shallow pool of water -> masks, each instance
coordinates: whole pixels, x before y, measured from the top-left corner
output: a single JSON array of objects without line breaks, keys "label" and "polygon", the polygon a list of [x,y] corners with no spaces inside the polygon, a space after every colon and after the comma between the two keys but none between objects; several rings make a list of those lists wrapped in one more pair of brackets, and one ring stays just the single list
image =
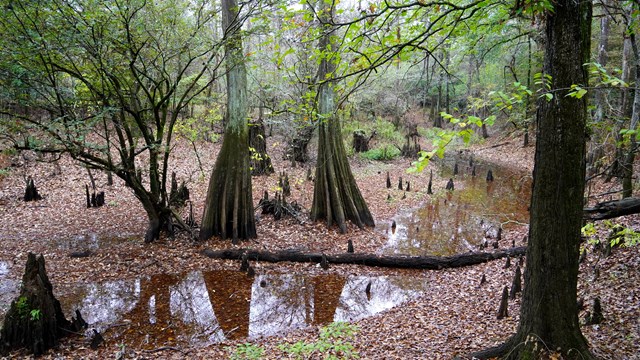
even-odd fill
[{"label": "shallow pool of water", "polygon": [[382,276],[378,277],[358,276],[283,274],[265,274],[252,277],[237,271],[216,271],[204,272],[196,271],[180,276],[160,274],[148,278],[115,281],[77,287],[73,293],[59,298],[66,314],[70,314],[78,308],[87,322],[104,334],[104,338],[117,344],[124,343],[149,349],[165,346],[184,344],[206,345],[232,339],[253,338],[283,334],[291,330],[338,321],[349,321],[364,318],[399,305],[424,293],[428,285],[423,278],[399,276]]},{"label": "shallow pool of water", "polygon": [[[459,173],[455,176],[452,171],[455,161],[444,162],[440,169],[440,176],[454,179],[455,189],[451,191],[433,188],[434,195],[425,195],[425,201],[421,207],[403,211],[395,216],[396,227],[394,232],[388,223],[378,227],[388,234],[388,240],[381,252],[385,254],[412,255],[435,255],[444,256],[478,250],[481,243],[494,241],[501,226],[505,232],[517,224],[527,224],[529,219],[528,209],[531,195],[531,176],[526,173],[503,167],[474,163],[476,175],[472,175],[473,168],[469,164],[469,160],[458,160]],[[494,181],[487,181],[486,178],[488,170],[492,170]]]}]

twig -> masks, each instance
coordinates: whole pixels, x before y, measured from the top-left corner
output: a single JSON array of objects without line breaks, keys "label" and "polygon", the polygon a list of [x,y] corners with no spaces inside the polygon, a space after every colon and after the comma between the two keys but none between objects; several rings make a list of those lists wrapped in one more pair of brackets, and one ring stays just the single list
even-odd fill
[{"label": "twig", "polygon": [[177,347],[169,346],[165,346],[150,350],[143,350],[144,352],[151,353],[159,352],[160,351],[171,350],[179,352],[182,354],[187,354],[183,350]]}]

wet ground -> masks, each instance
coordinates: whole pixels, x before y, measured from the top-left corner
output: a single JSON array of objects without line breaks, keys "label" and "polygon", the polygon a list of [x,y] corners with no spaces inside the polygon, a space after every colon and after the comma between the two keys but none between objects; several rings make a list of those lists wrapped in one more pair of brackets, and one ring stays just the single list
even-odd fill
[{"label": "wet ground", "polygon": [[[76,287],[58,297],[67,315],[79,309],[92,329],[96,328],[109,342],[150,349],[181,344],[205,345],[232,339],[255,338],[282,334],[295,329],[341,321],[357,320],[400,305],[427,292],[429,285],[423,278],[404,276],[361,276],[282,274],[259,274],[252,278],[238,271],[196,271],[180,275],[158,274],[151,277],[89,284]],[[424,255],[447,255],[478,250],[480,245],[494,241],[500,228],[507,232],[512,225],[527,223],[531,186],[530,175],[495,166],[488,166],[459,159],[446,162],[441,167],[439,176],[453,179],[455,190],[434,189],[434,195],[425,195],[424,207],[403,211],[395,217],[396,226],[393,230],[389,224],[377,224],[377,230],[388,233],[388,242],[380,251],[386,254]],[[136,240],[128,239],[101,239],[93,233],[56,242],[55,246],[70,253],[103,250],[118,242]],[[10,264],[0,261],[0,314],[4,315],[18,290],[20,280],[9,277]],[[490,169],[493,175],[493,181],[485,180]],[[454,176],[453,169],[457,161],[458,172]]]},{"label": "wet ground", "polygon": [[69,295],[60,298],[65,314],[79,309],[87,322],[116,344],[124,343],[150,349],[184,343],[205,345],[231,339],[253,338],[282,334],[294,329],[340,321],[357,320],[399,305],[422,294],[429,286],[423,279],[403,276],[383,276],[377,277],[326,275],[310,276],[294,274],[271,274],[252,277],[237,271],[219,271],[201,272],[197,271],[178,276],[160,274],[152,277],[126,281],[116,281],[79,287]]},{"label": "wet ground", "polygon": [[[422,207],[401,212],[394,217],[395,230],[389,221],[378,228],[388,234],[388,242],[380,251],[385,254],[410,255],[433,255],[444,256],[480,250],[481,244],[491,245],[498,236],[499,228],[508,231],[511,227],[528,223],[529,218],[528,207],[530,202],[532,177],[528,174],[502,167],[474,162],[467,159],[448,160],[442,164],[439,176],[452,179],[454,184],[454,191],[433,188],[434,195],[426,195],[426,201]],[[491,170],[493,181],[487,181],[487,173]],[[453,170],[456,163],[459,171],[455,175]]]}]

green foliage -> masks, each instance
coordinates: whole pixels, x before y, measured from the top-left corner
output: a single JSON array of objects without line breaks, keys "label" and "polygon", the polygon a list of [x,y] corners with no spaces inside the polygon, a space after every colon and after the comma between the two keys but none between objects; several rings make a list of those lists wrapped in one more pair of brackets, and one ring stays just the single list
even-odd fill
[{"label": "green foliage", "polygon": [[310,343],[300,341],[293,344],[282,344],[277,347],[297,359],[305,359],[310,357],[315,354],[323,356],[324,359],[348,359],[359,358],[359,354],[355,350],[351,342],[354,338],[358,330],[357,326],[342,322],[335,322],[322,328],[321,327],[318,341]]},{"label": "green foliage", "polygon": [[537,93],[542,94],[538,96],[541,98],[544,97],[546,101],[551,101],[553,98],[553,93],[551,92],[552,84],[552,76],[547,74],[540,73],[536,73],[534,76],[534,84],[539,87]]},{"label": "green foliage", "polygon": [[240,344],[235,347],[235,349],[229,348],[226,349],[232,349],[233,351],[230,358],[232,360],[251,360],[260,359],[264,353],[264,349],[257,345],[249,343],[243,343],[245,344]]},{"label": "green foliage", "polygon": [[42,316],[41,311],[40,309],[34,309],[30,311],[30,318],[33,322],[34,321],[40,320],[41,316]]},{"label": "green foliage", "polygon": [[[192,117],[177,120],[174,130],[177,135],[193,143],[199,140],[206,140],[214,142],[218,139],[219,135],[212,131],[210,131],[213,125],[221,122],[223,117],[222,112],[219,106],[211,106],[200,114]],[[212,138],[204,139],[205,134]]]},{"label": "green foliage", "polygon": [[466,116],[459,118],[443,112],[440,114],[457,128],[453,130],[443,129],[438,130],[436,135],[432,142],[432,150],[420,152],[418,161],[412,163],[412,167],[407,171],[410,173],[421,172],[429,163],[431,159],[435,156],[443,158],[447,146],[453,141],[460,138],[466,144],[470,143],[471,138],[474,133],[473,126],[480,127],[483,125],[490,126],[494,124],[495,116],[492,115],[484,119],[474,116]]},{"label": "green foliage", "polygon": [[622,246],[629,247],[638,245],[640,242],[640,233],[628,227],[617,224],[609,220],[604,220],[603,223],[610,231],[609,240],[611,246]]},{"label": "green foliage", "polygon": [[[352,342],[358,330],[358,326],[343,322],[335,322],[320,329],[318,341],[309,343],[303,341],[299,341],[293,344],[279,344],[278,348],[287,353],[295,359],[307,359],[315,355],[327,360],[348,359],[355,359],[359,358],[359,354],[355,350]],[[227,347],[226,349],[232,352],[230,359],[235,360],[253,360],[262,358],[264,355],[264,349],[257,345],[249,343],[240,344],[235,347]]]},{"label": "green foliage", "polygon": [[16,302],[16,308],[18,312],[18,314],[21,318],[26,316],[28,315],[30,311],[27,297],[23,296],[20,296]]},{"label": "green foliage", "polygon": [[391,145],[383,145],[383,146],[372,149],[366,152],[360,153],[363,157],[370,160],[381,161],[387,161],[392,160],[396,158],[401,154],[400,150],[395,147]]},{"label": "green foliage", "polygon": [[26,296],[22,296],[18,298],[15,304],[19,317],[24,318],[28,316],[32,322],[38,320],[41,318],[42,314],[40,309],[31,309]]},{"label": "green foliage", "polygon": [[[610,246],[621,246],[630,247],[640,244],[640,233],[630,228],[614,222],[610,220],[603,220],[601,223],[605,228],[609,230],[609,234],[608,239]],[[602,241],[597,237],[598,233],[596,225],[593,223],[588,223],[581,228],[582,236],[587,238],[587,243],[591,245],[597,245]]]},{"label": "green foliage", "polygon": [[612,73],[610,73],[600,64],[596,62],[591,62],[591,63],[584,64],[589,67],[589,72],[591,76],[596,78],[595,86],[599,86],[620,87],[629,87],[629,84],[624,81],[613,74],[621,73],[621,69],[614,69]]}]

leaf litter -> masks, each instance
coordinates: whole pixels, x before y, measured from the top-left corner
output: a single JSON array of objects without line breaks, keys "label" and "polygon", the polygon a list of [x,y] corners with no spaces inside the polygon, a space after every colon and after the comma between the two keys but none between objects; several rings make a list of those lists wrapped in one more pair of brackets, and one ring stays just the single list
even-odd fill
[{"label": "leaf litter", "polygon": [[[235,261],[209,259],[199,254],[204,248],[219,249],[233,247],[228,241],[212,240],[194,242],[184,233],[149,244],[142,242],[147,223],[145,213],[129,189],[116,177],[112,186],[106,186],[106,174],[93,171],[98,190],[106,192],[106,206],[95,209],[86,209],[84,187],[90,183],[87,171],[66,157],[54,162],[39,162],[31,152],[12,157],[2,156],[0,163],[12,170],[0,180],[0,263],[6,264],[0,273],[2,280],[20,280],[28,251],[44,254],[56,295],[71,291],[76,285],[139,277],[160,273],[177,274],[195,270],[237,270],[239,264]],[[509,301],[507,318],[496,320],[502,288],[511,284],[515,267],[505,268],[500,260],[469,267],[431,271],[371,268],[349,265],[333,265],[326,271],[311,264],[255,263],[256,273],[334,273],[346,275],[406,275],[425,279],[430,286],[424,295],[394,308],[355,322],[359,329],[353,342],[362,359],[447,359],[501,343],[516,331],[521,297]],[[640,352],[640,270],[640,260],[637,248],[618,248],[606,259],[589,245],[585,245],[589,252],[580,268],[578,293],[587,306],[580,312],[581,320],[595,296],[603,303],[604,323],[581,327],[595,354],[604,359],[637,359]],[[359,229],[352,225],[344,235],[335,228],[329,229],[322,223],[300,222],[290,217],[277,222],[270,216],[259,216],[257,225],[259,237],[238,246],[266,250],[292,249],[330,253],[345,253],[348,240],[353,240],[356,252],[376,253],[386,241],[386,233],[377,229]],[[400,210],[414,209],[427,199],[428,171],[418,174],[405,174],[411,160],[399,159],[388,162],[374,162],[353,156],[350,160],[358,184],[378,225],[383,229]],[[197,359],[228,358],[234,346],[247,340],[227,341],[205,347],[184,344],[147,350],[109,342],[95,350],[89,349],[89,340],[82,336],[64,339],[57,349],[49,351],[43,358],[154,358]],[[172,152],[169,171],[176,171],[179,182],[185,180],[190,190],[196,221],[201,217],[209,173],[219,149],[219,144],[199,144],[204,176],[200,172],[192,147],[180,142]],[[313,182],[307,179],[308,165],[294,167],[283,155],[282,145],[268,147],[277,172],[272,176],[253,177],[254,204],[266,190],[271,195],[278,189],[277,174],[284,169],[289,173],[293,199],[305,209],[310,209],[313,193]],[[516,139],[501,138],[468,150],[476,158],[531,172],[534,147],[522,148]],[[290,356],[278,348],[277,344],[318,340],[318,326],[275,336],[250,340],[266,349],[265,358],[278,359]],[[527,226],[520,224],[505,232],[500,247],[508,247],[513,241],[522,246]],[[29,203],[21,201],[27,176],[34,178],[43,200]],[[69,258],[69,252],[92,241],[98,241],[89,258]],[[387,171],[395,185],[400,174],[411,183],[411,192],[385,187]],[[639,229],[639,216],[627,216],[623,220],[626,225]],[[435,178],[433,189],[444,189],[447,179]],[[8,304],[1,304],[0,316],[6,311]],[[484,274],[487,283],[479,284]],[[13,356],[25,356],[21,351]]]}]

